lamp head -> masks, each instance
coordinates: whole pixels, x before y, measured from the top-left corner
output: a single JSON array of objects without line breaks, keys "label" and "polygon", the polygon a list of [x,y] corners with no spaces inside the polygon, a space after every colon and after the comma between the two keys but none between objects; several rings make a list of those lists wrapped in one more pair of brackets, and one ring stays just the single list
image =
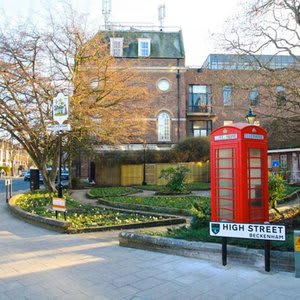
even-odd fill
[{"label": "lamp head", "polygon": [[248,123],[252,125],[254,124],[256,116],[252,111],[251,107],[250,107],[245,117],[245,118],[247,122]]}]

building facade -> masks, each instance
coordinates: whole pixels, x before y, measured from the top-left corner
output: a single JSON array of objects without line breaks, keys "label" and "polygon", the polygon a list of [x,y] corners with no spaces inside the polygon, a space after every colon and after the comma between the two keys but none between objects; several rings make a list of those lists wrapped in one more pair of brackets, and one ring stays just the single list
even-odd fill
[{"label": "building facade", "polygon": [[[148,125],[146,134],[142,139],[144,144],[147,144],[147,148],[157,150],[168,149],[186,137],[186,111],[185,88],[185,73],[187,69],[185,66],[185,57],[182,34],[180,30],[167,32],[161,31],[153,31],[137,30],[133,28],[131,30],[107,31],[101,34],[105,36],[110,49],[110,54],[120,61],[125,60],[130,61],[131,67],[136,70],[146,78],[146,88],[152,96],[146,104],[149,109],[147,120]],[[121,149],[136,150],[141,150],[142,144],[133,142],[126,145],[120,145]]]},{"label": "building facade", "polygon": [[15,144],[9,140],[2,139],[1,141],[0,139],[0,168],[5,167],[9,169],[9,170],[8,174],[4,174],[10,176],[18,176],[20,172],[18,171],[23,170],[25,170],[29,168],[29,163],[30,159],[29,156],[25,150],[20,147],[20,146]]},{"label": "building facade", "polygon": [[[105,36],[106,42],[109,46],[110,55],[121,61],[130,61],[131,67],[139,71],[146,79],[146,87],[153,96],[147,101],[150,108],[147,116],[148,126],[146,133],[142,138],[143,143],[133,141],[125,145],[118,145],[113,147],[103,146],[98,151],[123,150],[161,150],[170,149],[174,145],[187,137],[209,136],[212,131],[221,126],[239,122],[245,122],[245,117],[250,106],[257,116],[256,125],[260,125],[266,129],[272,123],[279,108],[287,113],[291,113],[291,118],[295,117],[291,109],[292,103],[288,102],[286,85],[290,79],[290,68],[299,68],[298,60],[289,56],[278,56],[262,55],[254,57],[243,55],[217,54],[210,54],[201,68],[189,68],[185,66],[185,57],[184,46],[181,31],[149,30],[134,28],[125,28],[114,30],[110,29],[100,33]],[[95,178],[95,161],[85,163],[85,171],[80,171],[83,177],[90,177],[91,172]],[[269,70],[274,70],[274,72],[263,72],[262,64]],[[279,139],[278,127],[276,126],[275,139]],[[284,131],[282,138],[286,138]]]},{"label": "building facade", "polygon": [[278,173],[282,174],[287,181],[291,183],[300,183],[300,148],[293,148],[291,149],[276,149],[268,151],[268,167],[270,172]]}]

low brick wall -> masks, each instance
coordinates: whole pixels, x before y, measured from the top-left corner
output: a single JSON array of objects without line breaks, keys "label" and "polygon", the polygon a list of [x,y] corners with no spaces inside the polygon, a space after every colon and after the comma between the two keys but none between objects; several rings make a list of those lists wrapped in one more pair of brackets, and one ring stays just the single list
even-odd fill
[{"label": "low brick wall", "polygon": [[[146,235],[130,232],[121,232],[119,236],[119,244],[120,246],[161,252],[212,261],[222,264],[222,253],[221,244],[198,242],[191,242],[183,240],[161,237]],[[227,247],[227,264],[240,264],[250,266],[261,269],[264,269],[264,250],[260,249],[250,249],[229,245]],[[271,270],[294,272],[294,252],[289,252],[271,251]]]}]

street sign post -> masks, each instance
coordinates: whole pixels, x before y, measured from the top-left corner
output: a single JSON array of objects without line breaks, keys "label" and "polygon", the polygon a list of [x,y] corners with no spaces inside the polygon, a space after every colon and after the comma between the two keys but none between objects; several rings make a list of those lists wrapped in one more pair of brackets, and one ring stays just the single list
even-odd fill
[{"label": "street sign post", "polygon": [[210,222],[209,226],[210,228],[210,235],[222,237],[222,264],[225,266],[227,263],[227,237],[241,238],[254,239],[264,240],[265,245],[264,249],[265,255],[265,271],[270,272],[270,241],[285,241],[286,239],[285,226],[281,225],[272,225],[267,222],[263,224],[249,223],[251,224],[245,223],[219,222]]},{"label": "street sign post", "polygon": [[71,131],[71,125],[69,124],[49,124],[47,127],[47,131],[52,131],[56,132],[63,131]]},{"label": "street sign post", "polygon": [[6,195],[6,202],[7,204],[9,200],[12,196],[12,179],[5,179]]},{"label": "street sign post", "polygon": [[58,198],[62,198],[63,197],[62,192],[61,173],[62,163],[62,132],[65,131],[70,131],[72,127],[68,124],[63,124],[63,122],[67,120],[69,115],[69,98],[62,93],[59,93],[53,100],[53,119],[54,121],[59,123],[59,125],[56,124],[47,126],[47,130],[50,131],[58,132],[59,138],[59,164],[58,185]]},{"label": "street sign post", "polygon": [[64,212],[64,218],[66,221],[66,200],[63,198],[52,197],[54,198],[52,200],[53,210],[55,210],[56,214],[56,220],[58,217],[58,211]]}]

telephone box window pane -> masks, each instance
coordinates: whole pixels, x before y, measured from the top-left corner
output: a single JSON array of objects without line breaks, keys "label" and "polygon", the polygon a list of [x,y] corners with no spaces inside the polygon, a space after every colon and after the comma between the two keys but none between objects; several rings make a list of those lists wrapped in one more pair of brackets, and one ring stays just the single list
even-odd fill
[{"label": "telephone box window pane", "polygon": [[220,200],[220,204],[221,208],[233,209],[232,208],[232,201],[226,200]]},{"label": "telephone box window pane", "polygon": [[220,220],[232,220],[233,218],[233,211],[229,210],[226,210],[224,209],[220,211]]},{"label": "telephone box window pane", "polygon": [[233,164],[232,159],[221,159],[219,162],[219,167],[222,168],[232,168],[233,166]]},{"label": "telephone box window pane", "polygon": [[259,208],[257,207],[262,207],[262,200],[258,199],[252,199],[250,203],[252,207],[254,207]]},{"label": "telephone box window pane", "polygon": [[220,149],[219,152],[219,158],[231,158],[233,155],[233,149]]},{"label": "telephone box window pane", "polygon": [[254,148],[250,148],[250,157],[261,157],[261,149]]},{"label": "telephone box window pane", "polygon": [[260,168],[261,166],[261,159],[259,158],[251,158],[250,161],[250,168]]},{"label": "telephone box window pane", "polygon": [[233,197],[233,191],[230,189],[220,189],[219,192],[219,197],[222,198],[228,198],[232,199]]},{"label": "telephone box window pane", "polygon": [[255,188],[254,188],[250,190],[250,198],[252,199],[257,198],[261,198],[262,196],[262,191],[260,186]]},{"label": "telephone box window pane", "polygon": [[232,178],[233,176],[233,170],[231,169],[220,169],[219,172],[219,177],[222,178]]},{"label": "telephone box window pane", "polygon": [[232,180],[230,179],[231,180],[223,179],[219,179],[219,187],[223,187],[228,188],[232,187]]},{"label": "telephone box window pane", "polygon": [[251,169],[250,172],[250,176],[251,178],[256,177],[261,177],[261,169]]},{"label": "telephone box window pane", "polygon": [[251,177],[250,182],[250,187],[252,188],[256,188],[257,186],[261,186],[261,179],[252,179]]}]

